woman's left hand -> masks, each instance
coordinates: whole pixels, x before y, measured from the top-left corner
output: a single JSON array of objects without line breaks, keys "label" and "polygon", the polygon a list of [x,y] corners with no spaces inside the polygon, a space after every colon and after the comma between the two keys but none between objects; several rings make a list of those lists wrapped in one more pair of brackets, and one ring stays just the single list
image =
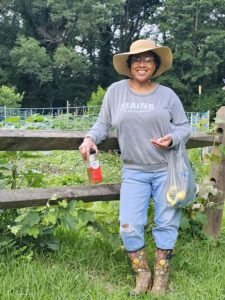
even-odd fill
[{"label": "woman's left hand", "polygon": [[173,142],[171,135],[167,135],[158,139],[154,138],[151,139],[152,144],[157,147],[162,148],[166,148],[172,145],[172,140]]}]

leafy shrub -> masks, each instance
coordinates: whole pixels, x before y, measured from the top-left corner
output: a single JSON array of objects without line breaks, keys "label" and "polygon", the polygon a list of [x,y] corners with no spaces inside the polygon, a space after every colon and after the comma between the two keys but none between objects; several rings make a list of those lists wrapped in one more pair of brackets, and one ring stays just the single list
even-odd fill
[{"label": "leafy shrub", "polygon": [[21,94],[16,92],[16,89],[13,87],[11,87],[5,86],[4,85],[0,87],[0,106],[16,107],[20,107],[22,99],[23,99],[23,93]]},{"label": "leafy shrub", "polygon": [[24,120],[29,123],[37,122],[41,122],[45,121],[45,117],[42,115],[38,114],[35,114],[31,115]]},{"label": "leafy shrub", "polygon": [[[77,201],[72,201],[68,202],[64,200],[57,203],[57,196],[54,194],[46,206],[6,210],[0,210],[0,253],[7,251],[21,257],[28,257],[32,260],[32,249],[39,248],[53,250],[57,250],[59,246],[59,242],[56,238],[56,233],[59,228],[65,228],[69,230],[86,230],[91,231],[91,234],[96,234],[96,238],[105,239],[114,249],[118,249],[121,243],[118,232],[118,203],[85,203]],[[67,185],[72,185],[78,183],[84,183],[85,180],[79,175],[73,173],[70,175],[65,174],[60,176],[55,176],[51,178],[41,171],[36,169],[35,165],[39,165],[39,161],[35,162],[33,158],[38,158],[43,161],[44,153],[20,152],[2,152],[0,156],[0,178],[1,188],[19,188],[23,182],[23,186],[40,187],[53,184],[58,186]],[[68,168],[71,163],[68,155],[63,154],[63,161],[60,162],[60,167]],[[54,157],[47,155],[48,161],[46,166],[49,168],[53,167],[49,162],[50,158],[59,162],[58,151]],[[73,154],[72,159],[74,164],[83,163],[77,153],[77,157]],[[30,159],[30,165],[24,163],[26,158]],[[48,172],[52,172],[51,168]]]},{"label": "leafy shrub", "polygon": [[211,88],[207,93],[201,95],[201,97],[197,97],[193,98],[191,106],[191,107],[188,108],[193,111],[210,111],[210,117],[212,122],[214,118],[215,118],[217,110],[222,106],[224,105],[224,90],[217,88],[219,87],[213,87],[215,88]]},{"label": "leafy shrub", "polygon": [[58,186],[56,187],[63,186],[70,186],[78,183],[81,184],[85,183],[84,180],[85,179],[80,178],[82,177],[76,174],[63,174],[65,175],[55,176],[51,178],[48,178],[48,184],[50,184],[52,186]]},{"label": "leafy shrub", "polygon": [[92,93],[91,96],[90,100],[87,103],[87,105],[88,107],[99,106],[98,113],[100,109],[100,107],[102,104],[103,99],[106,92],[106,90],[100,86],[98,86],[97,91]]},{"label": "leafy shrub", "polygon": [[12,117],[7,117],[5,120],[5,122],[10,123],[19,123],[20,121],[20,116],[10,116]]},{"label": "leafy shrub", "polygon": [[24,36],[19,36],[17,39],[16,44],[12,50],[10,51],[10,55],[16,68],[16,72],[23,76],[27,76],[30,78],[38,80],[40,85],[42,85],[47,82],[52,81],[53,76],[52,71],[52,67],[50,69],[51,59],[47,52],[45,48],[41,46],[39,42],[35,39],[31,37],[27,38]]}]

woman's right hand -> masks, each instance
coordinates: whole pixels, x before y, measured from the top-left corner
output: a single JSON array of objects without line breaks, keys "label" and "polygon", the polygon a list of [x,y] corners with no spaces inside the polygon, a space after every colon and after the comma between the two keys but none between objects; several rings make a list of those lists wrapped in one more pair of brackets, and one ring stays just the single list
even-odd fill
[{"label": "woman's right hand", "polygon": [[98,149],[96,145],[93,141],[91,137],[85,137],[82,144],[79,147],[79,149],[80,153],[84,160],[87,160],[88,159],[90,154],[90,150],[92,149],[96,151],[96,155],[98,155]]}]

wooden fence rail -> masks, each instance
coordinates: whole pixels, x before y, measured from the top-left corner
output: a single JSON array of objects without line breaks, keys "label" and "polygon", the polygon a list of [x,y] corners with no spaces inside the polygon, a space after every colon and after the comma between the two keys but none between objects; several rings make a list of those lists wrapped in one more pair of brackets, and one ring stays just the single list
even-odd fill
[{"label": "wooden fence rail", "polygon": [[120,191],[120,184],[101,184],[94,186],[74,186],[59,188],[35,188],[12,190],[4,190],[0,191],[0,208],[16,208],[36,206],[44,205],[48,202],[51,204],[53,204],[64,199],[71,200],[81,200],[85,202],[102,201],[110,201],[119,199]]},{"label": "wooden fence rail", "polygon": [[[14,208],[43,205],[49,202],[59,201],[63,199],[71,200],[73,199],[85,201],[85,202],[118,200],[119,196],[120,184],[102,184],[93,186],[76,186],[57,188],[26,189],[16,190],[0,190],[0,208]],[[214,145],[213,150],[216,154],[220,156],[221,160],[220,164],[212,162],[209,177],[214,183],[219,192],[218,196],[211,196],[210,200],[216,204],[213,208],[207,208],[206,213],[208,220],[208,224],[204,229],[206,233],[217,238],[219,237],[223,211],[222,205],[225,197],[225,160],[224,156],[219,149],[221,142],[225,147],[225,106],[219,109],[217,113],[218,121],[216,121],[216,127],[215,134],[197,133],[193,134],[187,144],[187,149],[205,147]],[[85,132],[71,131],[49,131],[7,130],[0,130],[0,151],[39,151],[62,150],[77,150],[85,135]],[[99,145],[99,149],[105,151],[119,149],[118,141],[113,131],[107,140]],[[55,200],[50,200],[54,196]],[[219,202],[221,206],[216,206]]]},{"label": "wooden fence rail", "polygon": [[[85,132],[71,131],[45,131],[18,130],[12,129],[14,130],[0,130],[0,151],[37,151],[60,150],[77,150],[83,139],[85,135]],[[187,144],[187,148],[194,148],[212,146],[214,139],[214,135],[210,134],[202,133],[193,134]],[[118,142],[115,134],[111,133],[106,141],[99,145],[99,149],[104,151],[111,150],[119,148]],[[221,143],[221,137],[218,135],[216,142]]]}]

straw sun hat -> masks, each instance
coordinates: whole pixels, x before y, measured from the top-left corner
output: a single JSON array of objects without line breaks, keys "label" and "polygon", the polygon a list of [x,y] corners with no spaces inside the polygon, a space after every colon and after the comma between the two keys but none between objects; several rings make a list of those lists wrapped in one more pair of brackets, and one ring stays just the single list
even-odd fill
[{"label": "straw sun hat", "polygon": [[164,72],[172,67],[172,54],[171,49],[165,46],[156,46],[156,45],[153,41],[149,40],[145,39],[147,40],[138,40],[132,43],[130,47],[130,52],[127,52],[114,55],[113,59],[113,63],[115,68],[118,73],[129,77],[132,77],[129,67],[127,65],[127,60],[130,55],[132,55],[142,53],[147,51],[151,51],[158,55],[160,58],[160,65],[158,69],[154,74],[152,77],[156,77],[160,75]]}]

